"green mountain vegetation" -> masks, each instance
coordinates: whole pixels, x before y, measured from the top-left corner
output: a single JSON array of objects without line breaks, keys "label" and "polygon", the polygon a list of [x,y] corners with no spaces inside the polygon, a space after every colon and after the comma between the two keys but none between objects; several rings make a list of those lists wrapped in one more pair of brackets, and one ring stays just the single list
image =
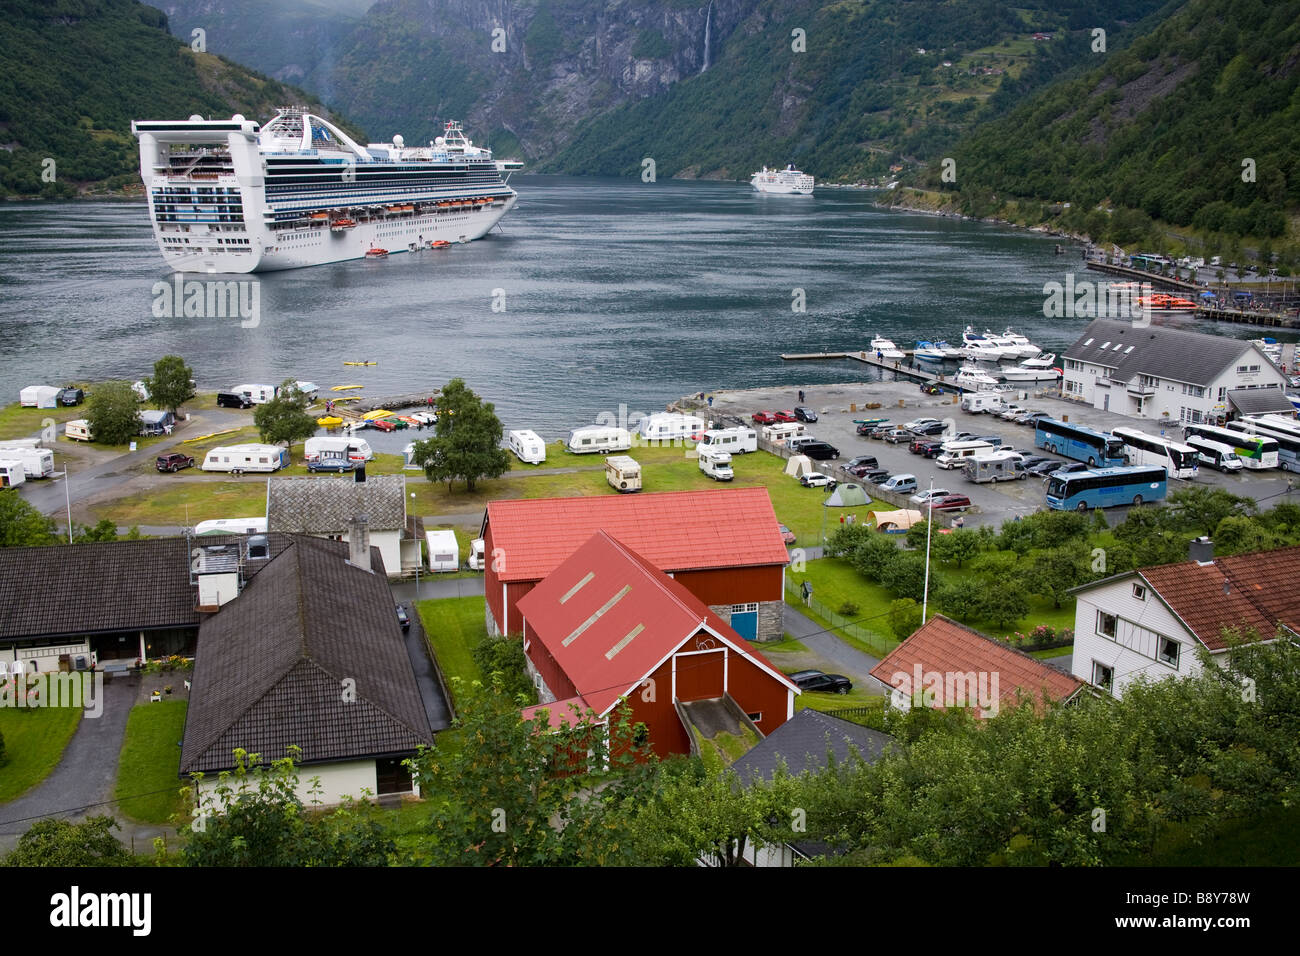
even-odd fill
[{"label": "green mountain vegetation", "polygon": [[134,0],[8,0],[0,32],[0,195],[74,196],[93,184],[106,191],[138,181],[138,155],[130,127],[131,119],[243,114],[265,119],[278,104],[310,102],[305,92],[255,74],[211,53],[197,53],[168,34],[165,15]]}]

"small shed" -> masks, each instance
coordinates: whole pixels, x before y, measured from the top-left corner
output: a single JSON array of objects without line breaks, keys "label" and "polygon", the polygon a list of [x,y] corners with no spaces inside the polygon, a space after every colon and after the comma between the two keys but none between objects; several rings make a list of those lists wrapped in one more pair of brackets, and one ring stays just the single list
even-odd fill
[{"label": "small shed", "polygon": [[913,509],[903,509],[892,511],[875,513],[877,530],[885,533],[900,534],[904,533],[914,525],[924,520],[923,512]]},{"label": "small shed", "polygon": [[872,504],[871,500],[861,485],[853,483],[846,483],[838,485],[824,503],[825,507],[859,507]]},{"label": "small shed", "polygon": [[56,408],[58,395],[61,389],[50,386],[36,385],[23,388],[20,392],[20,406],[25,407],[48,408]]},{"label": "small shed", "polygon": [[811,459],[804,455],[795,455],[789,459],[785,468],[785,474],[798,478],[806,474],[812,473],[816,470]]},{"label": "small shed", "polygon": [[452,529],[426,529],[425,536],[428,552],[428,567],[431,572],[456,572],[459,568],[459,548],[455,533]]}]

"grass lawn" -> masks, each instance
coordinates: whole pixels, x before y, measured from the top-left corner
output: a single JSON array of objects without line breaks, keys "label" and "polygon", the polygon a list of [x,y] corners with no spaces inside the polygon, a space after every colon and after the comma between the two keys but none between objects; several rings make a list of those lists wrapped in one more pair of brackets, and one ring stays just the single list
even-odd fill
[{"label": "grass lawn", "polygon": [[130,712],[120,758],[114,796],[122,813],[137,821],[161,825],[169,822],[171,816],[180,811],[183,802],[179,792],[185,784],[178,776],[180,759],[179,742],[183,736],[187,702],[179,699],[136,705]]},{"label": "grass lawn", "polygon": [[82,716],[82,709],[73,707],[41,708],[35,709],[4,707],[0,709],[0,733],[4,736],[5,756],[0,763],[0,804],[14,799],[45,779],[59,762],[64,751]]},{"label": "grass lawn", "polygon": [[0,439],[11,439],[38,436],[42,429],[42,423],[47,419],[53,419],[58,425],[57,434],[62,437],[63,431],[62,424],[70,420],[86,417],[86,404],[71,407],[45,408],[29,408],[13,403],[0,408]]},{"label": "grass lawn", "polygon": [[486,636],[484,616],[484,598],[480,596],[423,600],[415,604],[438,665],[454,697],[453,678],[459,678],[467,682],[484,679],[472,656],[471,649]]},{"label": "grass lawn", "polygon": [[701,758],[706,768],[712,773],[729,767],[738,759],[759,743],[759,739],[751,732],[747,730],[739,735],[720,730],[713,738],[702,737],[697,728],[691,727],[692,733],[700,749]]},{"label": "grass lawn", "polygon": [[832,712],[847,708],[867,707],[883,710],[886,698],[882,695],[870,693],[862,687],[856,685],[849,693],[844,695],[829,693],[805,691],[795,698],[795,711],[807,709],[823,712]]}]

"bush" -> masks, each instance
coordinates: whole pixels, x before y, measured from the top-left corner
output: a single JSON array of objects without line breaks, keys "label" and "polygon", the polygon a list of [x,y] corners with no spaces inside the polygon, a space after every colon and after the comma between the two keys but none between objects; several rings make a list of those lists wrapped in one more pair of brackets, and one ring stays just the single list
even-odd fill
[{"label": "bush", "polygon": [[915,600],[908,598],[891,601],[888,619],[890,627],[895,636],[902,640],[906,639],[920,627],[921,621],[921,609]]},{"label": "bush", "polygon": [[503,636],[486,636],[473,647],[471,653],[476,664],[485,678],[490,678],[493,673],[500,673],[503,679],[502,688],[511,697],[522,696],[535,703],[535,689],[525,670],[525,656],[520,639]]},{"label": "bush", "polygon": [[846,600],[837,609],[839,614],[846,617],[853,617],[859,613],[860,609],[858,604],[850,600]]},{"label": "bush", "polygon": [[858,572],[875,581],[882,582],[887,569],[902,555],[892,536],[876,533],[864,539],[852,553],[850,559]]}]

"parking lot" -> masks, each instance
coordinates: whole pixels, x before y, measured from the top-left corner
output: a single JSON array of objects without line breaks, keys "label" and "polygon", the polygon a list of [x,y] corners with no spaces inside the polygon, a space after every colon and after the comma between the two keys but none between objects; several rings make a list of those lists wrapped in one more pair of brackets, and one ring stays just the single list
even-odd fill
[{"label": "parking lot", "polygon": [[[924,416],[945,421],[951,434],[968,431],[978,436],[999,435],[1004,447],[1035,455],[1034,430],[984,414],[963,413],[951,394],[923,395],[915,382],[901,381],[804,386],[804,405],[818,413],[819,422],[806,426],[808,433],[830,443],[841,452],[837,465],[861,455],[872,455],[892,474],[913,474],[920,489],[944,488],[953,493],[967,495],[975,506],[967,517],[965,525],[995,524],[1045,508],[1045,479],[1031,475],[1018,481],[978,484],[964,480],[961,471],[939,468],[934,460],[910,453],[907,443],[894,444],[857,436],[855,420],[880,417],[898,425]],[[1179,424],[1138,419],[1100,410],[1038,390],[1006,392],[1007,399],[1031,411],[1039,411],[1105,432],[1122,425],[1160,435],[1181,439]],[[1202,466],[1194,483],[1228,488],[1232,493],[1255,498],[1263,508],[1272,507],[1288,493],[1287,474],[1279,470],[1247,471],[1230,475]],[[791,410],[798,402],[797,387],[714,392],[713,413],[749,420],[756,411]],[[1123,519],[1126,508],[1112,508],[1107,513],[1112,523]],[[1170,494],[1186,482],[1169,479]],[[880,403],[880,409],[865,408],[869,403]]]}]

